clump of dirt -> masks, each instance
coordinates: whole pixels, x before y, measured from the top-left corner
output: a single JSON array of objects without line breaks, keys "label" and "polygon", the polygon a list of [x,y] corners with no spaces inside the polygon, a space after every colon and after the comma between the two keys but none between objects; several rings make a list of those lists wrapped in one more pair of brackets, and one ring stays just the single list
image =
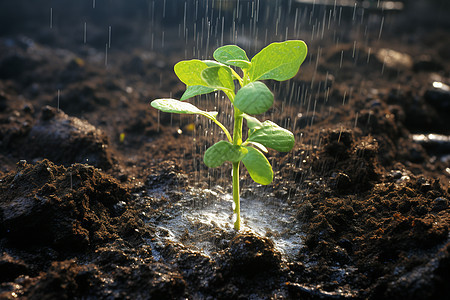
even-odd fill
[{"label": "clump of dirt", "polygon": [[19,164],[17,171],[4,177],[0,184],[0,210],[2,214],[1,237],[6,238],[8,242],[21,247],[46,246],[65,251],[81,249],[117,238],[117,229],[113,230],[113,220],[122,215],[128,198],[127,191],[120,187],[116,181],[104,175],[92,166],[76,164],[68,168],[55,165],[47,159],[35,165],[31,165],[22,160]]},{"label": "clump of dirt", "polygon": [[[329,280],[336,276],[330,267],[325,273],[323,267],[333,265],[347,271],[346,279],[361,287],[360,293],[364,291],[375,291],[376,297],[384,298],[402,294],[412,298],[424,296],[418,289],[404,290],[406,285],[412,286],[416,276],[421,276],[420,287],[427,290],[426,295],[439,299],[445,295],[441,285],[450,278],[442,273],[440,265],[445,265],[448,259],[448,240],[450,220],[448,212],[448,192],[444,190],[437,180],[430,182],[421,177],[396,178],[387,175],[384,180],[373,187],[370,191],[337,198],[323,192],[312,193],[305,197],[304,201],[299,207],[299,219],[304,222],[307,235],[305,240],[306,248],[302,250],[301,257],[307,262],[312,255],[320,264],[313,268],[323,278],[326,289],[335,289]],[[354,265],[356,269],[346,270],[345,265]],[[427,264],[430,259],[437,259],[433,266]],[[404,280],[403,284],[399,287],[396,282]],[[317,282],[316,276],[313,282]],[[399,265],[403,266],[400,270]]]}]

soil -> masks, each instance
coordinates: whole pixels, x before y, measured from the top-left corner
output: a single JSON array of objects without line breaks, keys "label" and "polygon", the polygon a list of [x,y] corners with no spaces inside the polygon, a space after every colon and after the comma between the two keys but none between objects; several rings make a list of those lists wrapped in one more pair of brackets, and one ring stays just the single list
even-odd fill
[{"label": "soil", "polygon": [[[53,31],[20,24],[0,31],[0,299],[405,299],[446,299],[450,293],[450,120],[450,54],[450,31],[427,20],[404,32],[406,16],[381,39],[371,41],[371,46],[344,39],[338,44],[322,39],[323,46],[305,39],[310,47],[309,60],[289,83],[267,82],[275,94],[275,107],[259,119],[269,119],[294,131],[297,143],[290,153],[268,152],[268,158],[274,169],[274,182],[265,188],[252,183],[244,169],[241,175],[242,201],[261,201],[267,219],[288,216],[280,228],[269,222],[261,229],[254,227],[243,211],[244,229],[238,232],[231,229],[231,204],[225,199],[230,192],[230,165],[208,171],[201,157],[208,146],[222,138],[218,129],[196,117],[164,114],[150,108],[149,100],[166,97],[180,98],[185,88],[173,73],[173,64],[185,58],[184,46],[178,44],[178,28],[166,27],[166,43],[172,47],[150,50],[141,44],[111,47],[105,67],[104,45],[75,45],[66,35],[71,29]],[[218,110],[226,118],[228,109],[211,96],[194,100],[199,107]],[[122,21],[117,40],[130,41],[137,24]],[[219,220],[221,212],[213,210],[221,203],[229,204],[224,223]],[[287,237],[293,245],[287,252],[278,242]],[[32,15],[33,4],[21,9],[25,17]],[[212,211],[212,220],[202,219]]]}]

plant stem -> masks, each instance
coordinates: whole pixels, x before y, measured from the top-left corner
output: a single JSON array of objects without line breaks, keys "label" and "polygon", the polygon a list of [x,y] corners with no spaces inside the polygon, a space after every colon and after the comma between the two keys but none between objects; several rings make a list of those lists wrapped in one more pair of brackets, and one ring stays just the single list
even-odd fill
[{"label": "plant stem", "polygon": [[240,203],[239,182],[239,166],[240,162],[236,162],[238,163],[233,163],[232,176],[233,194],[233,198],[234,204],[235,204],[233,213],[235,217],[233,218],[235,219],[234,224],[234,229],[236,230],[240,230]]},{"label": "plant stem", "polygon": [[[240,162],[235,162],[237,163],[233,163],[232,179],[233,193],[233,200],[235,205],[234,210],[235,219],[234,226],[235,230],[240,230],[240,206],[239,183],[239,166]],[[243,116],[241,111],[235,107],[234,110],[234,119],[233,142],[234,145],[242,145],[242,136]]]}]

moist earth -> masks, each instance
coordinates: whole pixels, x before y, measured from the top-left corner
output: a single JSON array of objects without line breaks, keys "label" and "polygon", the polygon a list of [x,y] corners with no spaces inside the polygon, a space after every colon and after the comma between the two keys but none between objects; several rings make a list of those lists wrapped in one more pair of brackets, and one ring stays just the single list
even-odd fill
[{"label": "moist earth", "polygon": [[[152,51],[142,48],[110,50],[107,68],[103,62],[102,50],[97,48],[55,47],[55,38],[45,39],[42,32],[33,36],[1,33],[0,43],[0,299],[361,299],[446,299],[450,293],[450,241],[449,237],[450,215],[450,93],[449,32],[433,28],[429,32],[406,35],[415,41],[399,41],[394,34],[369,47],[344,41],[310,52],[311,59],[289,83],[267,82],[275,94],[275,107],[263,117],[293,130],[297,142],[290,153],[268,152],[268,158],[274,169],[274,182],[265,188],[253,184],[244,170],[241,175],[242,197],[264,201],[268,196],[283,204],[292,216],[283,233],[268,229],[262,235],[248,226],[236,233],[230,226],[196,220],[178,236],[166,225],[177,216],[212,205],[230,190],[230,166],[209,170],[203,165],[202,154],[220,135],[218,129],[192,116],[184,117],[160,113],[148,106],[151,99],[166,97],[180,98],[184,88],[173,72],[173,65],[184,58],[176,51]],[[289,256],[278,248],[273,239],[295,231],[298,245]],[[288,101],[291,86],[298,86],[301,95],[309,86],[317,94]],[[194,100],[199,106],[214,109],[219,104],[212,96]],[[176,34],[168,31],[166,40],[176,40]],[[265,213],[277,216],[281,209]]]}]

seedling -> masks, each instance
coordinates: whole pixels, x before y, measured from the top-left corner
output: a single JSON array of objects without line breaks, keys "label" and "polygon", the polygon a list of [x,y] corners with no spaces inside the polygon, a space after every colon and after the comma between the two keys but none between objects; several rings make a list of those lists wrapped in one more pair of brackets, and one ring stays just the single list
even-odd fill
[{"label": "seedling", "polygon": [[[223,130],[227,139],[218,142],[207,149],[204,155],[204,163],[211,168],[219,167],[225,162],[232,162],[233,208],[234,212],[233,219],[235,229],[240,230],[239,166],[242,161],[252,179],[259,184],[268,185],[273,181],[273,172],[272,167],[263,153],[269,148],[282,152],[289,152],[293,147],[295,142],[293,133],[268,120],[263,122],[252,116],[265,113],[273,106],[274,96],[269,89],[261,80],[285,81],[296,75],[307,54],[307,45],[301,40],[290,40],[283,42],[270,44],[249,60],[245,51],[236,45],[227,45],[216,49],[213,54],[214,60],[188,60],[178,62],[174,67],[174,71],[179,78],[187,87],[180,100],[170,99],[158,99],[151,102],[151,106],[164,112],[184,114],[196,114],[201,115],[211,120]],[[217,118],[218,112],[204,111],[191,104],[184,101],[195,96],[211,93],[216,91],[222,91],[232,103],[234,110],[234,128],[232,137],[227,129]],[[242,131],[244,118],[248,128],[248,137],[244,142]],[[235,88],[236,79],[240,88]]]}]

